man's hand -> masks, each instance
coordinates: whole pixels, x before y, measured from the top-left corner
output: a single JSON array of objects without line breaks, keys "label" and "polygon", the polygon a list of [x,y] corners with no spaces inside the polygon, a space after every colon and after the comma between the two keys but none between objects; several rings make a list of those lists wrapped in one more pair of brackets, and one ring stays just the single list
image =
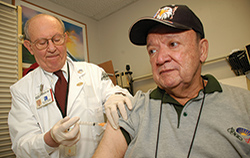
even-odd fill
[{"label": "man's hand", "polygon": [[129,98],[121,94],[115,94],[111,95],[105,103],[106,104],[104,104],[107,117],[110,123],[114,129],[118,129],[119,126],[118,123],[119,118],[117,108],[119,108],[119,110],[122,116],[126,121],[127,117],[127,114],[124,103],[125,104],[126,104],[128,108],[129,109],[131,110],[132,109],[132,105],[131,102]]},{"label": "man's hand", "polygon": [[75,144],[79,141],[80,137],[80,128],[78,122],[80,118],[78,117],[74,117],[70,119],[69,117],[66,117],[56,123],[51,130],[51,136],[54,141],[59,144],[61,144],[67,146],[71,146]]}]

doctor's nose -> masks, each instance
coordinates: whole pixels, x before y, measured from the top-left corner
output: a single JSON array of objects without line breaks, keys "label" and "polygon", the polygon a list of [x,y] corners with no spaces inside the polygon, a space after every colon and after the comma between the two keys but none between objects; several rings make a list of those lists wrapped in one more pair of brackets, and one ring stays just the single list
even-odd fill
[{"label": "doctor's nose", "polygon": [[48,45],[47,50],[50,52],[54,52],[56,49],[56,47],[52,40],[50,40],[52,39],[48,40]]}]

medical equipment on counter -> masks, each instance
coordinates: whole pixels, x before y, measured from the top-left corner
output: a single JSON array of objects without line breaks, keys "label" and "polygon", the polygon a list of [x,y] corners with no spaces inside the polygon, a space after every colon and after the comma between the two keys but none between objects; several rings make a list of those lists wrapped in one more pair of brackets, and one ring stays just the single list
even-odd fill
[{"label": "medical equipment on counter", "polygon": [[117,85],[121,86],[120,87],[128,89],[128,90],[132,96],[133,94],[133,79],[132,75],[133,73],[134,72],[130,71],[130,65],[126,65],[126,70],[128,71],[124,72],[119,73],[117,70],[115,73]]}]

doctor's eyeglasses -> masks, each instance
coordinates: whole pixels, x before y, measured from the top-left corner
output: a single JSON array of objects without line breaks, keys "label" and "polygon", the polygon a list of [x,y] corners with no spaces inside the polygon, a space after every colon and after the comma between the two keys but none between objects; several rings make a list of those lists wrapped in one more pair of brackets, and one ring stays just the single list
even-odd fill
[{"label": "doctor's eyeglasses", "polygon": [[29,41],[31,42],[31,44],[35,45],[38,50],[42,50],[47,48],[49,44],[49,40],[51,40],[52,41],[54,45],[58,46],[63,44],[65,41],[65,34],[56,34],[50,39],[42,38],[38,39],[33,42]]}]

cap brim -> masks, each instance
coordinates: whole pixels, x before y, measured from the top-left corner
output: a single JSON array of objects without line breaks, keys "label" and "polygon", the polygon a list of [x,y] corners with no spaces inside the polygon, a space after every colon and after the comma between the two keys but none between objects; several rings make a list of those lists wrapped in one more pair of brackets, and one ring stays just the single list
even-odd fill
[{"label": "cap brim", "polygon": [[183,30],[187,30],[192,29],[192,28],[176,23],[172,22],[164,21],[150,17],[144,17],[135,22],[132,26],[129,31],[129,37],[131,42],[136,45],[146,45],[146,41],[147,35],[150,30],[151,29],[155,26],[161,24],[168,26],[173,30],[179,31]]}]

